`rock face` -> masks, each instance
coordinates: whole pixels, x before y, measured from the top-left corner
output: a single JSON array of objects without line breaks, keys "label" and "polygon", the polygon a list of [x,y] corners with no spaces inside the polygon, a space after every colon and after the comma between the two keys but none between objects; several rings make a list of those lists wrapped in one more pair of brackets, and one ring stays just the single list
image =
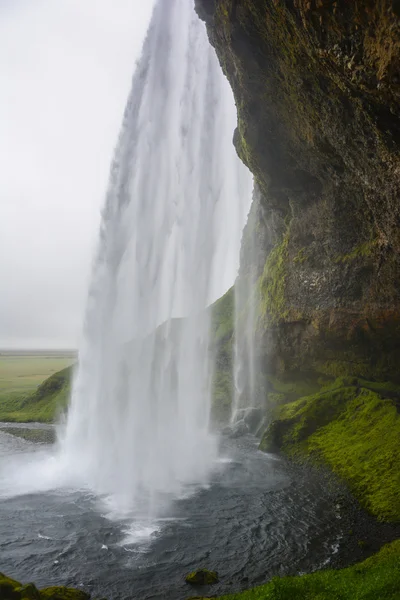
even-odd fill
[{"label": "rock face", "polygon": [[[378,379],[400,380],[400,202],[400,3],[396,0],[332,0],[196,0],[196,10],[206,23],[210,40],[216,50],[222,67],[232,86],[238,110],[238,126],[233,137],[237,152],[255,175],[258,197],[251,211],[252,221],[245,232],[241,261],[240,277],[246,277],[250,268],[257,275],[253,290],[257,308],[257,335],[263,368],[283,378],[300,371],[329,375],[352,375]],[[246,236],[256,236],[259,246],[255,257],[246,256]]]}]

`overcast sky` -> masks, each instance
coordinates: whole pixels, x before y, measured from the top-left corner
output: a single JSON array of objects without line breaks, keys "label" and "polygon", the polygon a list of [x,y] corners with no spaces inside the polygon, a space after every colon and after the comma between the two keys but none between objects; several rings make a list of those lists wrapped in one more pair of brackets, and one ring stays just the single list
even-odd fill
[{"label": "overcast sky", "polygon": [[77,346],[82,322],[90,267],[97,238],[100,213],[107,181],[109,166],[130,85],[131,77],[149,21],[152,2],[140,0],[0,0],[0,348],[73,348]]}]

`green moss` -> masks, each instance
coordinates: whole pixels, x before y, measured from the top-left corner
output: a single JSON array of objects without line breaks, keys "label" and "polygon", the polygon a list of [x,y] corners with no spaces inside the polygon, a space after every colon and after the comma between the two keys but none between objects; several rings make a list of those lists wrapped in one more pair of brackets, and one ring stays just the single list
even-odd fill
[{"label": "green moss", "polygon": [[212,392],[212,421],[219,423],[223,423],[228,421],[230,416],[233,391],[233,386],[232,373],[231,369],[224,369],[217,366],[214,373]]},{"label": "green moss", "polygon": [[36,587],[32,584],[27,584],[18,588],[17,589],[21,596],[21,600],[41,600],[40,595],[40,593]]},{"label": "green moss", "polygon": [[319,380],[315,377],[308,377],[303,374],[295,375],[297,374],[291,374],[286,379],[279,378],[274,375],[267,375],[267,382],[274,392],[285,395],[288,399],[293,400],[303,396],[310,395],[320,390],[321,386],[321,380]]},{"label": "green moss", "polygon": [[328,376],[335,377],[351,377],[355,373],[359,376],[367,376],[371,371],[371,367],[368,361],[361,362],[360,357],[354,356],[354,360],[350,360],[345,357],[341,360],[337,359],[333,360],[325,361],[317,366],[319,372]]},{"label": "green moss", "polygon": [[0,573],[0,596],[1,600],[89,600],[90,596],[88,593],[71,588],[63,587],[50,587],[40,590],[37,589],[34,584],[30,584],[22,585],[18,582]]},{"label": "green moss", "polygon": [[400,397],[400,386],[398,383],[388,382],[381,382],[379,381],[373,382],[360,378],[359,381],[360,385],[371,390],[379,393],[384,395],[386,393],[396,395]]},{"label": "green moss", "polygon": [[260,307],[259,311],[262,319],[266,319],[273,323],[288,316],[285,301],[285,262],[287,258],[287,251],[289,236],[286,232],[281,243],[275,246],[268,256],[263,273],[258,282],[260,294]]},{"label": "green moss", "polygon": [[90,595],[83,591],[65,587],[49,587],[44,589],[40,590],[40,599],[43,600],[90,600]]},{"label": "green moss", "polygon": [[234,289],[232,286],[223,296],[211,305],[211,322],[212,338],[215,343],[217,343],[231,335],[232,337],[234,326]]},{"label": "green moss", "polygon": [[189,573],[185,578],[185,581],[190,584],[195,585],[210,585],[218,583],[218,574],[214,571],[210,571],[206,569],[203,569]]},{"label": "green moss", "polygon": [[[281,450],[294,458],[310,457],[314,460],[323,462],[348,483],[349,487],[364,507],[381,520],[392,521],[400,521],[400,444],[400,417],[396,405],[398,386],[361,380],[354,378],[339,378],[316,394],[300,398],[295,401],[278,407],[278,419],[272,423],[263,436],[260,446],[263,451],[272,451]],[[381,396],[376,390],[383,394],[385,386],[390,397]]]},{"label": "green moss", "polygon": [[219,423],[226,422],[229,417],[233,392],[232,367],[232,355],[233,349],[232,344],[234,328],[234,288],[232,287],[219,299],[211,305],[211,339],[215,360],[215,365],[212,386],[212,420]]},{"label": "green moss", "polygon": [[355,246],[351,252],[344,255],[337,256],[334,262],[337,264],[342,263],[350,262],[358,258],[367,257],[372,255],[377,246],[377,239],[367,242],[361,243]]},{"label": "green moss", "polygon": [[275,578],[265,585],[243,592],[221,597],[221,600],[398,600],[400,585],[400,539],[383,547],[380,552],[360,563],[342,570],[325,570],[306,575],[294,577]]},{"label": "green moss", "polygon": [[308,256],[308,253],[306,248],[304,247],[302,248],[301,248],[293,259],[293,262],[296,263],[302,264],[303,263],[307,260]]},{"label": "green moss", "polygon": [[53,422],[60,412],[66,408],[70,392],[70,383],[72,368],[69,367],[52,375],[41,384],[34,393],[27,396],[23,395],[13,396],[7,399],[3,399],[0,404],[0,421],[9,422]]},{"label": "green moss", "polygon": [[0,598],[3,600],[20,600],[21,596],[19,592],[15,591],[20,587],[20,583],[12,579],[5,576],[4,574],[0,573]]},{"label": "green moss", "polygon": [[395,521],[400,520],[400,417],[393,400],[383,398],[376,392],[364,388],[348,403],[340,418],[334,420],[313,435],[308,442],[309,452],[318,453],[332,469],[349,483],[351,489],[365,507],[382,520]]}]

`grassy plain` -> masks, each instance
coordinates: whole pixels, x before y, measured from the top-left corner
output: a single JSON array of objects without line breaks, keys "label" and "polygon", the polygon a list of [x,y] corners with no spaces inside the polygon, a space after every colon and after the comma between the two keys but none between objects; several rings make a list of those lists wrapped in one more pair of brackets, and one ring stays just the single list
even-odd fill
[{"label": "grassy plain", "polygon": [[45,414],[41,415],[44,406],[43,395],[37,394],[38,387],[50,377],[73,364],[76,359],[73,352],[46,351],[42,353],[38,351],[28,352],[13,352],[1,351],[0,356],[0,421],[14,421],[51,420],[47,409]]}]

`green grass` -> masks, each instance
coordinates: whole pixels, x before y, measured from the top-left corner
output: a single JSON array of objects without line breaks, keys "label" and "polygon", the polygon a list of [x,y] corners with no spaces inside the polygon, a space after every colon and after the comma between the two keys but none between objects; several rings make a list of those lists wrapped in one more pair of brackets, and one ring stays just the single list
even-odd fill
[{"label": "green grass", "polygon": [[393,401],[383,398],[378,394],[366,389],[361,389],[358,395],[349,401],[340,416],[312,435],[308,441],[309,452],[318,454],[340,476],[346,480],[353,492],[367,509],[381,520],[396,521],[400,520],[400,416]]},{"label": "green grass", "polygon": [[30,583],[24,585],[0,573],[0,596],[1,600],[90,600],[90,595],[84,591],[65,587],[51,587],[38,590],[34,584]]},{"label": "green grass", "polygon": [[211,305],[211,332],[214,343],[218,343],[228,338],[232,337],[234,328],[234,289],[232,286],[225,294]]},{"label": "green grass", "polygon": [[11,394],[16,395],[26,394],[32,392],[46,379],[53,374],[74,363],[75,358],[68,356],[53,356],[50,354],[36,355],[22,355],[0,354],[0,402]]},{"label": "green grass", "polygon": [[1,355],[0,360],[0,421],[25,422],[39,421],[44,422],[52,422],[66,405],[69,393],[70,365],[74,362],[74,358],[70,356],[34,355],[19,356],[13,355]]},{"label": "green grass", "polygon": [[312,574],[294,577],[274,578],[268,584],[240,593],[221,597],[220,600],[400,600],[400,539],[396,541],[383,547],[380,552],[361,563],[341,570],[327,570],[316,572]]},{"label": "green grass", "polygon": [[393,522],[400,521],[400,415],[394,386],[355,379],[339,378],[336,383],[324,388],[320,392],[277,407],[278,419],[272,423],[263,436],[260,448],[266,451],[280,450],[293,458],[301,460],[305,458],[328,465],[338,476],[344,480],[361,504],[379,520]]}]

